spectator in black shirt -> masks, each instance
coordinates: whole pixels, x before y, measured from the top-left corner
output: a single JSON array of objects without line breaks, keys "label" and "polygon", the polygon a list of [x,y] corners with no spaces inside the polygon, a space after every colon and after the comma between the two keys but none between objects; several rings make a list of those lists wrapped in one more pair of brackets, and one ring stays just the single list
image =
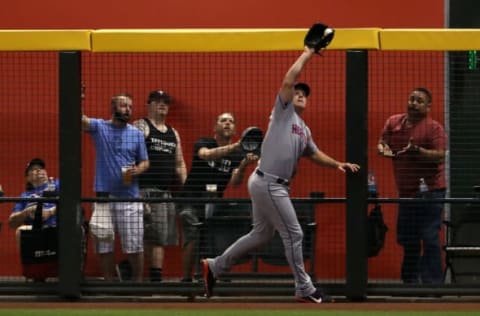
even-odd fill
[{"label": "spectator in black shirt", "polygon": [[[204,137],[199,139],[195,144],[191,169],[189,173],[182,192],[182,197],[190,198],[205,197],[209,194],[213,194],[217,197],[223,197],[223,193],[229,183],[235,186],[241,184],[243,179],[246,167],[260,158],[256,155],[251,153],[245,155],[241,149],[239,140],[233,144],[232,139],[235,134],[235,120],[233,114],[229,113],[222,113],[217,118],[215,125],[215,133],[213,137]],[[200,212],[205,211],[205,203],[190,203],[183,205],[180,215],[182,220],[183,232],[183,251],[182,258],[183,282],[192,282],[192,270],[194,263],[194,256],[196,245],[198,238],[198,225]]]}]

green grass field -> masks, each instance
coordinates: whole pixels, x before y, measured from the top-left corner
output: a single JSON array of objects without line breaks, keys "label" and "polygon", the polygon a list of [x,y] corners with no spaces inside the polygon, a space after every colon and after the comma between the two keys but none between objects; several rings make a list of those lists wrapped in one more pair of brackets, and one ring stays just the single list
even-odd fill
[{"label": "green grass field", "polygon": [[332,315],[339,316],[429,316],[451,316],[480,315],[480,311],[352,311],[330,310],[321,310],[320,305],[318,310],[224,310],[220,309],[210,310],[200,310],[190,309],[186,310],[174,309],[137,310],[133,308],[131,309],[40,309],[0,309],[0,316],[9,316],[13,315],[18,316],[114,316],[208,316],[314,316]]}]

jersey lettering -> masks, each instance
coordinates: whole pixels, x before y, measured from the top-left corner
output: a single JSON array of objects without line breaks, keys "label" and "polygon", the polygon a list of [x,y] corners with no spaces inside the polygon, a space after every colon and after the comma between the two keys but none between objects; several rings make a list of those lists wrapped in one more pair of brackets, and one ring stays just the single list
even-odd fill
[{"label": "jersey lettering", "polygon": [[222,159],[219,161],[208,161],[208,165],[212,168],[214,168],[222,172],[229,173],[231,169],[232,161],[228,159]]},{"label": "jersey lettering", "polygon": [[172,154],[175,152],[177,145],[175,142],[170,142],[160,139],[151,136],[150,141],[150,145],[148,149],[149,151],[164,152],[162,153]]},{"label": "jersey lettering", "polygon": [[299,136],[302,144],[302,148],[305,148],[307,141],[307,137],[303,128],[300,126],[294,123],[293,125],[292,123],[292,134],[300,135]]}]

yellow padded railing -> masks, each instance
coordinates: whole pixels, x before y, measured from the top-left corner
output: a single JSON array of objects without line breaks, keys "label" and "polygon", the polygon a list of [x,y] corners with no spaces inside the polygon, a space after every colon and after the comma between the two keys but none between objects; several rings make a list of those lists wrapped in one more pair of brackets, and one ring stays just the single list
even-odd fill
[{"label": "yellow padded railing", "polygon": [[0,30],[0,51],[46,51],[79,50],[91,50],[91,31],[87,30]]},{"label": "yellow padded railing", "polygon": [[[80,50],[99,52],[214,52],[298,50],[302,48],[302,43],[307,29],[101,29],[99,30],[0,30],[0,51],[47,51]],[[480,50],[480,29],[392,29],[370,28],[338,28],[329,49],[410,50],[439,50],[443,51],[466,50]]]},{"label": "yellow padded railing", "polygon": [[[202,51],[207,52],[230,51],[267,51],[298,50],[302,48],[303,39],[308,29],[199,29],[193,30],[181,29],[179,30],[100,30],[92,32],[92,50],[99,52],[127,51],[131,52],[154,51],[172,52],[176,51],[187,52],[195,52]],[[379,49],[378,35],[379,29],[338,29],[334,40],[331,45],[330,49],[345,49],[353,47],[364,49]]]},{"label": "yellow padded railing", "polygon": [[480,29],[383,29],[379,34],[380,50],[438,50],[449,51],[480,50]]}]

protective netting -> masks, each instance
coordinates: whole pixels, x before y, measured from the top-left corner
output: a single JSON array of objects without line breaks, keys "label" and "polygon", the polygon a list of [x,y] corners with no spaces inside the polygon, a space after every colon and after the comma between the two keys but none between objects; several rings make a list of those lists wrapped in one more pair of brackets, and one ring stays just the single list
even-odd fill
[{"label": "protective netting", "polygon": [[[82,107],[87,117],[108,120],[112,117],[111,97],[126,92],[132,96],[132,122],[148,115],[148,95],[154,91],[162,91],[171,96],[166,123],[175,128],[180,137],[187,174],[191,170],[196,141],[202,137],[213,137],[215,125],[220,114],[227,112],[234,115],[235,132],[231,142],[236,142],[244,128],[255,125],[266,131],[274,101],[286,71],[300,52],[196,53],[97,53],[83,52],[82,57],[82,82],[86,92]],[[423,87],[431,91],[432,99],[429,116],[445,128],[447,152],[445,157],[446,197],[475,197],[473,186],[478,184],[477,150],[479,137],[476,110],[479,99],[479,72],[471,52],[415,51],[370,51],[368,61],[368,168],[374,172],[379,197],[397,199],[398,195],[392,160],[377,156],[377,145],[386,121],[393,114],[406,113],[410,94],[415,88]],[[28,162],[37,157],[44,160],[49,177],[59,178],[58,81],[58,52],[0,52],[1,136],[0,141],[2,146],[0,180],[6,196],[17,197],[26,189],[25,169]],[[308,83],[312,91],[303,117],[312,132],[313,138],[320,149],[340,161],[345,161],[345,86],[346,78],[345,51],[332,50],[312,59],[299,79]],[[308,270],[317,279],[338,282],[345,278],[345,208],[343,203],[308,204],[307,215],[302,223],[308,244],[304,244]],[[249,230],[248,203],[216,204],[218,216],[211,219],[205,218],[205,203],[197,204],[199,236],[195,251],[195,263],[200,256],[215,254],[227,245],[218,245],[218,241],[232,240]],[[289,191],[293,199],[313,196],[345,197],[345,177],[337,170],[318,167],[306,159],[301,159]],[[381,204],[388,230],[384,248],[378,256],[369,260],[369,278],[386,282],[400,282],[403,251],[397,240],[398,202]],[[0,275],[7,279],[22,276],[22,267],[15,241],[15,229],[6,226],[14,204],[4,201],[1,219],[3,226]],[[289,269],[284,262],[266,261],[281,257],[283,250],[269,247],[256,252],[233,271],[244,273],[288,273]],[[185,241],[180,217],[174,217],[176,236],[165,248],[162,278],[176,280],[182,277],[182,245]],[[94,197],[95,160],[99,158],[91,137],[85,132],[82,141],[82,197]],[[237,186],[227,184],[223,198],[248,200],[246,181],[254,167],[253,163],[245,173],[243,181]],[[89,254],[85,272],[87,279],[103,276],[91,241],[88,247]],[[441,204],[448,220],[466,209],[465,203]],[[451,241],[441,220],[433,231],[439,230],[437,247],[441,247]],[[115,257],[117,264],[126,258],[117,239]],[[173,185],[170,190],[173,197],[180,196],[181,186]],[[149,278],[150,255],[145,257],[145,278]],[[93,205],[85,203],[86,217],[90,217]],[[445,268],[445,254],[441,251],[441,269]],[[177,203],[177,216],[183,209],[184,204]],[[428,142],[418,142],[419,146],[428,150]],[[476,240],[472,232],[466,239]],[[418,254],[425,253],[425,249],[420,246]],[[466,265],[469,270],[474,263]]]}]

